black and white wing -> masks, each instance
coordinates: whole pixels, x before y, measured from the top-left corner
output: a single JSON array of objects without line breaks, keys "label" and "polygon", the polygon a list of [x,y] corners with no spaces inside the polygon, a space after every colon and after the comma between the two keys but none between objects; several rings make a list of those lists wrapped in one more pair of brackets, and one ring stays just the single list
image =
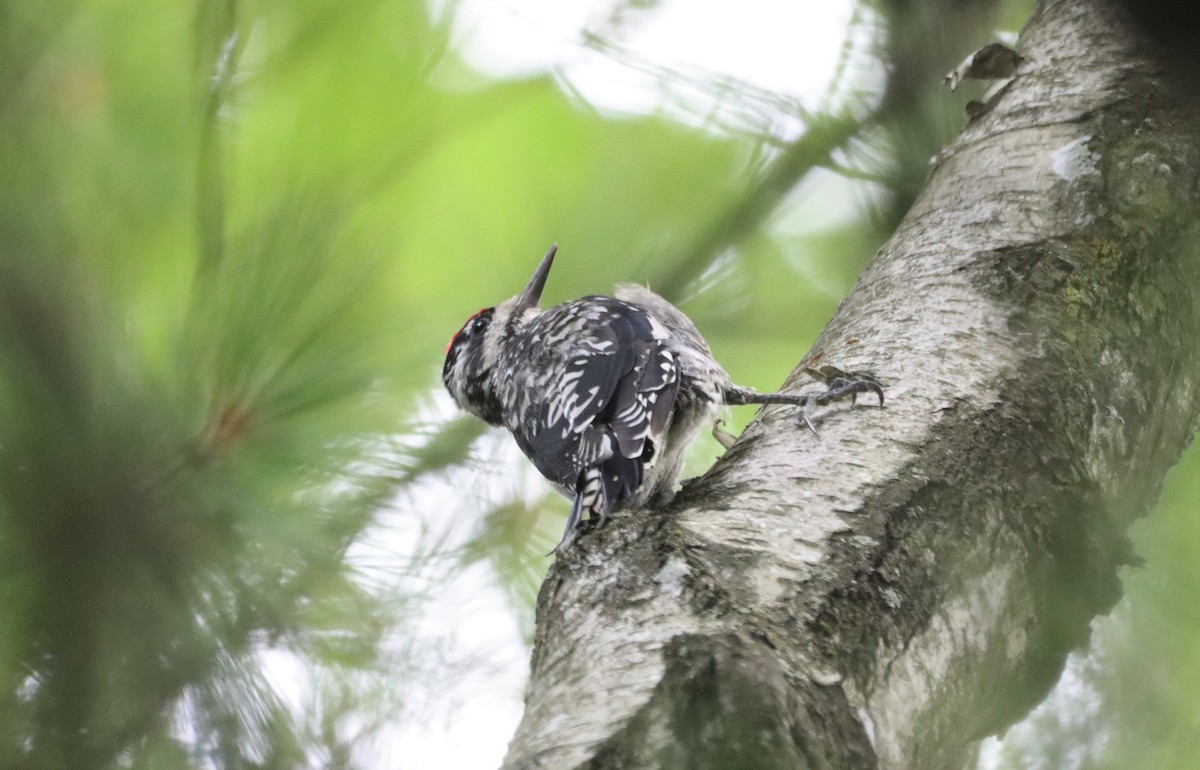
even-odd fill
[{"label": "black and white wing", "polygon": [[668,425],[680,384],[678,362],[666,343],[666,331],[637,306],[606,297],[590,297],[548,310],[529,331],[532,343],[544,345],[539,355],[529,358],[540,376],[515,377],[529,383],[549,372],[544,391],[526,400],[517,425],[509,425],[521,447],[542,474],[576,497],[567,534],[583,516],[602,519],[633,497]]}]

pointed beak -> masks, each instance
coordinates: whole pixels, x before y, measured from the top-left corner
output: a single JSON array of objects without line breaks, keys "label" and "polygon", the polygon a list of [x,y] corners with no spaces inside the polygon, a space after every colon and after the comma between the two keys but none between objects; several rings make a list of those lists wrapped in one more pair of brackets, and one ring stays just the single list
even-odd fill
[{"label": "pointed beak", "polygon": [[538,305],[543,290],[557,250],[556,242],[551,247],[538,266],[523,292],[520,296],[514,313],[519,313]]}]

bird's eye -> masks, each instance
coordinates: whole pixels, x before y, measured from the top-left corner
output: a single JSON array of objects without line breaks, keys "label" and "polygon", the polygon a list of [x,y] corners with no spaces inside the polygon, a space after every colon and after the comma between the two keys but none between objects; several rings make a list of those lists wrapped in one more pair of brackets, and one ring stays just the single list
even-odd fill
[{"label": "bird's eye", "polygon": [[467,320],[463,327],[449,342],[446,349],[448,355],[457,342],[481,335],[486,331],[494,313],[494,308],[484,308]]},{"label": "bird's eye", "polygon": [[463,330],[468,336],[475,336],[483,334],[489,326],[493,316],[493,308],[484,308],[477,313],[468,321]]}]

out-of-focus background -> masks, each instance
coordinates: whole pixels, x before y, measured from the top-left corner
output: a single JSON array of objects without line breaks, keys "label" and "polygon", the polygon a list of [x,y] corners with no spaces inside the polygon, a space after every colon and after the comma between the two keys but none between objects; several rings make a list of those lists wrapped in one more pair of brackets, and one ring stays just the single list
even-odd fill
[{"label": "out-of-focus background", "polygon": [[[331,0],[163,2],[9,0],[0,6],[0,768],[494,768],[519,717],[536,592],[566,512],[506,438],[454,413],[438,382],[444,345],[471,312],[518,292],[547,245],[557,240],[561,253],[544,299],[553,303],[631,280],[649,283],[688,311],[738,382],[769,390],[785,377],[911,203],[938,148],[959,130],[978,83],[946,91],[940,77],[973,49],[1018,31],[1031,11],[1030,0],[844,0],[822,3],[655,0]],[[1125,571],[1126,599],[1096,625],[1091,650],[1073,656],[1059,686],[1027,721],[981,747],[981,768],[1192,768],[1200,718],[1200,535],[1198,461],[1194,452],[1171,474],[1159,508],[1133,531],[1146,567]],[[715,442],[695,452],[697,473],[719,452]]]}]

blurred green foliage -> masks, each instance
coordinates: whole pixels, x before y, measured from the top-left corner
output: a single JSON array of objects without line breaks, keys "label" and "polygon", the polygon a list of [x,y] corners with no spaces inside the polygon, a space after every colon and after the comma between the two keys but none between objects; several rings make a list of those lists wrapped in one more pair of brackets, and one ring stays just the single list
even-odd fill
[{"label": "blurred green foliage", "polygon": [[1200,606],[1195,599],[1200,582],[1200,521],[1195,514],[1200,495],[1200,453],[1193,447],[1168,477],[1158,509],[1133,527],[1134,548],[1145,564],[1123,570],[1125,596],[1110,615],[1095,620],[1090,648],[1074,654],[1057,689],[1026,721],[1011,729],[994,751],[993,767],[1029,770],[1124,770],[1128,768],[1154,768],[1158,770],[1188,770],[1196,766],[1196,737],[1200,732]]},{"label": "blurred green foliage", "polygon": [[[616,280],[642,280],[682,302],[740,382],[770,389],[788,373],[921,186],[928,158],[958,129],[964,96],[938,91],[939,77],[997,24],[1015,28],[1030,10],[1027,2],[862,3],[856,21],[889,69],[884,92],[807,117],[808,132],[787,142],[654,116],[609,115],[580,104],[548,75],[501,81],[471,70],[455,52],[451,24],[457,6],[405,0],[162,3],[10,1],[0,5],[0,747],[0,767],[52,768],[345,767],[388,720],[403,715],[406,687],[421,674],[423,652],[404,643],[425,595],[467,564],[487,564],[525,624],[559,523],[541,514],[562,506],[516,479],[499,495],[464,488],[455,500],[420,492],[423,479],[485,477],[498,458],[475,421],[441,418],[431,403],[444,343],[468,314],[517,291],[550,241],[562,245],[549,301],[605,290]],[[1197,664],[1185,643],[1196,626],[1189,566],[1200,547],[1183,518],[1160,514],[1173,528],[1145,575],[1170,573],[1126,611],[1128,633],[1105,647],[1104,688],[1135,689],[1127,662],[1155,656],[1156,690],[1139,690],[1164,716],[1159,748],[1183,746],[1195,725]],[[354,559],[354,549],[374,539],[395,550],[388,564]],[[714,443],[698,451],[697,471],[718,451]],[[1114,720],[1144,718],[1149,708],[1121,710]],[[409,527],[391,540],[379,534],[398,520]],[[736,110],[739,90],[713,82]],[[438,528],[465,517],[465,537]],[[1147,646],[1146,628],[1175,630]],[[853,169],[853,183],[816,169]],[[1196,473],[1180,470],[1171,482],[1181,490]],[[1165,509],[1194,498],[1169,491]]]},{"label": "blurred green foliage", "polygon": [[[607,118],[573,104],[547,76],[495,82],[463,65],[450,48],[451,5],[436,16],[423,2],[373,2],[39,3],[16,1],[0,7],[0,492],[0,765],[38,768],[291,766],[350,762],[357,725],[379,725],[415,664],[394,656],[423,588],[389,589],[349,557],[383,511],[418,481],[464,462],[481,432],[475,422],[430,422],[426,392],[435,385],[443,343],[468,313],[516,291],[548,242],[560,241],[567,259],[550,292],[558,299],[669,271],[662,256],[689,251],[703,270],[705,239],[730,245],[709,223],[728,220],[752,181],[761,138],[722,136],[660,118]],[[447,541],[424,521],[383,573],[404,576],[436,561],[423,580],[449,579],[458,564],[489,561],[527,613],[549,543],[538,535],[539,507],[497,499],[481,512],[456,560],[434,558]],[[282,653],[300,661],[303,681],[279,690],[267,662]],[[775,335],[791,348],[769,376],[781,378],[804,344],[790,331]],[[806,305],[801,281],[772,282],[799,291],[785,306]]]}]

